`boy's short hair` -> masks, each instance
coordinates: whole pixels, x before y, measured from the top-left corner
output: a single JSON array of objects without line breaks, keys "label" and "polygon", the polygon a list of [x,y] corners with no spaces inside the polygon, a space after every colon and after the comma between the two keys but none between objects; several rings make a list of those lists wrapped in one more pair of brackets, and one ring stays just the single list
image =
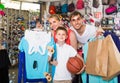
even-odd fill
[{"label": "boy's short hair", "polygon": [[56,33],[60,30],[62,30],[66,32],[66,34],[68,34],[67,29],[65,27],[61,26],[60,26],[56,29]]},{"label": "boy's short hair", "polygon": [[76,16],[79,15],[82,19],[83,17],[83,16],[80,12],[76,11],[75,11],[71,13],[69,17],[70,22],[72,20],[70,19],[74,16]]}]

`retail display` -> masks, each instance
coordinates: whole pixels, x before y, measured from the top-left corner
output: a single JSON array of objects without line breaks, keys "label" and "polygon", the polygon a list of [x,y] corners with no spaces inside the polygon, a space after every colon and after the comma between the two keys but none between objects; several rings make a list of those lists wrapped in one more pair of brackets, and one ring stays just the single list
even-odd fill
[{"label": "retail display", "polygon": [[[16,65],[18,61],[18,52],[19,52],[18,48],[18,44],[20,40],[23,35],[25,27],[26,29],[27,27],[27,25],[26,25],[29,18],[28,16],[29,12],[27,11],[21,11],[21,14],[19,10],[14,9],[10,9],[6,8],[5,10],[4,8],[5,16],[2,17],[2,23],[1,21],[2,25],[2,31],[3,35],[2,33],[3,39],[3,43],[2,43],[7,49],[9,53],[9,55],[10,61],[12,66]],[[21,20],[17,18],[20,17],[21,19]]]},{"label": "retail display", "polygon": [[68,10],[69,12],[73,12],[75,10],[75,6],[73,2],[73,0],[68,6]]}]

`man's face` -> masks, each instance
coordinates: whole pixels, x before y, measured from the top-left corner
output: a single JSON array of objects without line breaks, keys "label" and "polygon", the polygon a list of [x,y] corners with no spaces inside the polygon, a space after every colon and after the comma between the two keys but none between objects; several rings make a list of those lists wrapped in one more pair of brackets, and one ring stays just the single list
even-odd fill
[{"label": "man's face", "polygon": [[80,15],[75,15],[77,16],[72,16],[71,19],[70,23],[73,27],[74,28],[77,30],[79,30],[83,24],[83,18],[80,17]]}]

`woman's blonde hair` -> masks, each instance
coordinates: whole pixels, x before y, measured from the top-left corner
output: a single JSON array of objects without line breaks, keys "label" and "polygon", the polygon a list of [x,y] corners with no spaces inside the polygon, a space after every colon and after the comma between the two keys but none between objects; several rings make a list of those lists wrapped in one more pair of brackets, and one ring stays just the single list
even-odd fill
[{"label": "woman's blonde hair", "polygon": [[61,19],[60,15],[56,14],[52,14],[49,18],[56,18],[56,20],[61,21]]}]

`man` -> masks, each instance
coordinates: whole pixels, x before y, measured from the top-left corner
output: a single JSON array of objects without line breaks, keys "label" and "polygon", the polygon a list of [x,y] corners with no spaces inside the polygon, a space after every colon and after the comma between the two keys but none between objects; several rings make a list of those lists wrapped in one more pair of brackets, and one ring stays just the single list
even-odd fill
[{"label": "man", "polygon": [[[102,29],[97,29],[95,26],[82,23],[84,22],[84,19],[80,12],[74,11],[76,12],[73,12],[70,16],[70,20],[71,28],[75,33],[77,37],[78,42],[82,44],[83,46],[84,44],[83,49],[84,57],[83,55],[84,59],[84,61],[86,61],[87,53],[88,48],[86,43],[89,42],[89,39],[97,36],[101,35],[103,31]],[[83,83],[118,83],[116,78],[112,79],[108,81],[107,79],[107,81],[102,79],[102,77],[88,74],[85,72],[83,72],[81,76],[82,78]]]},{"label": "man", "polygon": [[91,25],[84,24],[84,18],[80,12],[76,11],[74,12],[70,15],[70,20],[71,28],[75,33],[77,37],[78,42],[82,44],[83,46],[86,42],[87,43],[88,40],[92,37],[96,36],[97,34],[97,28],[95,26]]}]

